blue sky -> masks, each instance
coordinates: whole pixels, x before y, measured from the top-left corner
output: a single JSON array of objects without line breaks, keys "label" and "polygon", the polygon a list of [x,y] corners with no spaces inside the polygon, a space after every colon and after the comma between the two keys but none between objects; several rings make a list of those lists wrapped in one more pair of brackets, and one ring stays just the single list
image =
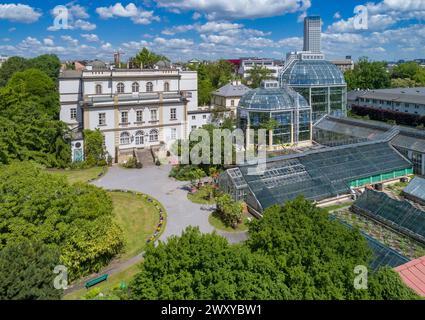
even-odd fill
[{"label": "blue sky", "polygon": [[[366,56],[376,60],[389,60],[425,58],[425,0],[377,0],[373,1],[353,0],[157,0],[121,1],[91,1],[25,0],[5,2],[0,1],[0,55],[12,55],[33,56],[45,53],[56,53],[63,59],[99,59],[111,60],[114,51],[119,50],[125,52],[124,58],[128,58],[145,46],[156,52],[167,55],[173,60],[233,58],[251,56],[281,58],[289,51],[302,50],[303,16],[308,15],[320,15],[323,20],[323,50],[328,58],[340,58],[350,54],[355,58]],[[368,14],[368,30],[355,28],[354,8],[359,5],[366,6]],[[68,14],[68,23],[64,29],[63,19],[57,19],[59,10],[56,6],[66,6]]]}]

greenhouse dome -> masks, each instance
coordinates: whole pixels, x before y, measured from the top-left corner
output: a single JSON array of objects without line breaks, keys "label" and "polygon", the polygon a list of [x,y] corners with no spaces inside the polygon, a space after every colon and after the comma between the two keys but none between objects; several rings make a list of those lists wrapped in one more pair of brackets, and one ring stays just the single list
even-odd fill
[{"label": "greenhouse dome", "polygon": [[291,66],[281,74],[280,79],[281,85],[311,86],[340,85],[344,86],[346,84],[343,73],[335,65],[328,61],[322,60],[298,60]]},{"label": "greenhouse dome", "polygon": [[244,95],[241,99],[239,103],[239,107],[252,110],[280,110],[291,109],[297,106],[302,107],[308,107],[308,101],[299,94],[293,90],[288,87],[284,88],[275,88],[271,89],[263,88],[258,88],[250,91]]},{"label": "greenhouse dome", "polygon": [[[311,140],[311,108],[306,99],[289,87],[285,87],[279,88],[278,81],[264,81],[260,88],[255,89],[248,92],[241,98],[237,111],[238,117],[238,126],[246,132],[250,129],[258,130],[267,128],[268,134],[269,148],[276,148],[286,145],[292,145]],[[255,144],[258,141],[249,141]],[[270,129],[271,125],[274,128]]]}]

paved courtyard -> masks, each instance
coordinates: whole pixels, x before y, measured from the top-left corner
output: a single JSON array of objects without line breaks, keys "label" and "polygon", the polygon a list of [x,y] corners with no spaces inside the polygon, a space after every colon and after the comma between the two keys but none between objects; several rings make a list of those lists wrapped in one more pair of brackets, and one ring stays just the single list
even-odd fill
[{"label": "paved courtyard", "polygon": [[[195,204],[188,200],[186,187],[189,183],[177,181],[168,177],[171,167],[170,165],[164,165],[159,167],[147,167],[139,170],[133,169],[134,170],[125,169],[115,166],[109,169],[107,174],[92,184],[108,189],[119,189],[136,191],[148,194],[161,202],[167,211],[168,216],[166,228],[160,239],[164,240],[173,235],[180,235],[185,228],[189,226],[197,226],[204,233],[212,233],[215,229],[208,223],[208,218],[214,207]],[[217,233],[223,235],[232,243],[240,242],[246,240],[246,233],[228,233],[217,230]]]}]

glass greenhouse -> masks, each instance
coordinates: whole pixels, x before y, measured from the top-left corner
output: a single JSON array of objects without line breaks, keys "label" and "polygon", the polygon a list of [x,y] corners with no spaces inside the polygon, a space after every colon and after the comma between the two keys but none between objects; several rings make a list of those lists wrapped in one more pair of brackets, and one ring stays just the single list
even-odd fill
[{"label": "glass greenhouse", "polygon": [[[297,144],[304,141],[310,141],[312,137],[311,109],[306,99],[296,92],[288,87],[279,88],[277,82],[268,81],[262,84],[262,87],[250,91],[241,98],[238,108],[238,127],[245,131],[248,129],[254,129],[257,134],[257,129],[265,129],[272,133],[272,137],[268,136],[269,147],[274,147]],[[256,135],[254,141],[249,143],[258,143]],[[274,124],[270,128],[270,123]]]},{"label": "glass greenhouse", "polygon": [[289,86],[302,95],[312,107],[313,121],[320,119],[323,115],[328,114],[339,116],[346,115],[346,104],[347,86],[342,72],[332,63],[324,60],[303,60],[299,59],[290,63],[289,65],[280,76],[280,86]]},{"label": "glass greenhouse", "polygon": [[299,154],[289,155],[268,160],[265,172],[259,175],[252,175],[248,174],[250,166],[248,165],[238,167],[235,173],[227,171],[221,175],[219,184],[221,189],[230,194],[237,200],[245,200],[253,212],[261,213],[265,209],[276,204],[282,204],[295,198],[299,195],[303,195],[309,200],[318,201],[350,194],[350,188],[358,188],[400,178],[413,173],[412,163],[402,156],[388,143],[388,142],[376,141],[322,149]]}]

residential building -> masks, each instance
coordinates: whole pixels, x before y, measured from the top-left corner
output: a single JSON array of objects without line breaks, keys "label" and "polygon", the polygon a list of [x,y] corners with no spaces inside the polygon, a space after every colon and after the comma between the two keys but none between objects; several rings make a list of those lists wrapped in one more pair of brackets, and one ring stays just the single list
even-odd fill
[{"label": "residential building", "polygon": [[223,112],[227,116],[236,116],[236,109],[242,96],[251,90],[251,89],[240,82],[240,80],[234,80],[222,87],[212,93],[212,105],[213,109],[217,112]]},{"label": "residential building", "polygon": [[[115,161],[119,161],[120,155],[134,149],[163,145],[168,146],[178,139],[187,138],[193,126],[199,127],[208,122],[209,112],[198,108],[197,73],[192,71],[182,71],[174,69],[149,70],[135,69],[112,69],[102,68],[101,62],[93,64],[91,68],[80,71],[65,71],[61,73],[59,81],[61,107],[60,118],[75,131],[86,129],[99,129],[105,137],[105,146],[108,153]],[[197,113],[193,121],[192,113]],[[197,118],[200,111],[201,119]]]},{"label": "residential building", "polygon": [[355,69],[354,68],[354,62],[350,56],[348,56],[344,59],[335,60],[329,61],[332,62],[334,64],[344,73],[347,71]]},{"label": "residential building", "polygon": [[249,78],[250,75],[249,72],[254,66],[257,66],[266,68],[270,70],[270,78],[278,79],[277,78],[279,73],[282,68],[274,59],[254,58],[241,58],[241,60],[239,70],[239,75],[245,79]]},{"label": "residential building", "polygon": [[348,102],[348,107],[356,106],[361,107],[372,108],[382,110],[386,110],[420,116],[425,116],[425,87],[419,87],[415,88],[398,88],[388,89],[370,90],[354,91],[350,92]]},{"label": "residential building", "polygon": [[309,16],[304,19],[304,47],[303,51],[309,51],[315,53],[321,53],[321,36],[322,24],[322,20],[320,16]]}]

